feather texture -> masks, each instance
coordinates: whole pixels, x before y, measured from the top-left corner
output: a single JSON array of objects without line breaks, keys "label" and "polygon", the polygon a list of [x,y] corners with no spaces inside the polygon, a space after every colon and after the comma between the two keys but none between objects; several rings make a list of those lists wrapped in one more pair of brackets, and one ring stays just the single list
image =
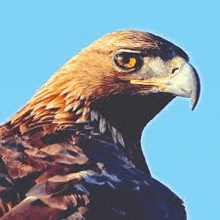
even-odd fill
[{"label": "feather texture", "polygon": [[133,85],[128,82],[132,79],[143,77],[141,67],[137,72],[127,73],[115,67],[114,56],[122,50],[138,54],[145,54],[144,56],[151,60],[158,57],[162,58],[162,51],[166,47],[182,56],[184,52],[171,43],[156,37],[149,33],[138,31],[120,31],[105,36],[83,50],[64,65],[52,77],[33,97],[25,106],[0,128],[0,214],[4,220],[19,219],[65,219],[72,220],[81,219],[92,220],[111,219],[120,220],[124,219],[169,220],[186,220],[185,210],[181,200],[166,187],[154,179],[150,173],[141,149],[140,142],[141,133],[145,125],[154,117],[173,99],[174,95],[167,93],[155,92],[157,87]]}]

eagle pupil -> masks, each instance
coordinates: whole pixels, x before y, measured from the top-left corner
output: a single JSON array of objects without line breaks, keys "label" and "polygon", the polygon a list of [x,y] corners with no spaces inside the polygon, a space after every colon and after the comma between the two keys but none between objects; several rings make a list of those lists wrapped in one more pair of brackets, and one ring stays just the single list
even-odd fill
[{"label": "eagle pupil", "polygon": [[126,64],[130,62],[130,56],[127,54],[126,53],[123,57],[123,62]]}]

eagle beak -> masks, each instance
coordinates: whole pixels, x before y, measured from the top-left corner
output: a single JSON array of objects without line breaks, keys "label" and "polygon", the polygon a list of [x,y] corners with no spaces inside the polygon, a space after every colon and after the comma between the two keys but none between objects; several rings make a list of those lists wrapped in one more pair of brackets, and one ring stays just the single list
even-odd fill
[{"label": "eagle beak", "polygon": [[179,72],[175,74],[172,78],[165,79],[164,84],[167,85],[165,90],[168,90],[166,91],[175,95],[184,97],[191,98],[192,108],[193,111],[196,106],[199,98],[200,92],[200,81],[197,72],[194,67],[187,63],[184,63],[182,67]]},{"label": "eagle beak", "polygon": [[154,86],[158,88],[158,92],[164,92],[173,94],[173,95],[191,98],[192,108],[193,111],[196,106],[199,98],[200,92],[200,81],[197,72],[193,66],[186,62],[184,62],[178,70],[173,74],[171,74],[167,77],[160,78],[158,77],[153,79],[137,80],[130,80],[130,84],[149,85]]}]

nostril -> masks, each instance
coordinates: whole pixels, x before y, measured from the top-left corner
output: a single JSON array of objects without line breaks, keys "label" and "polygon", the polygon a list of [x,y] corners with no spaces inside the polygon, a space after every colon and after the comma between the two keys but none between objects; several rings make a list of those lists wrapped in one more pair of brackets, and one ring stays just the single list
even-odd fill
[{"label": "nostril", "polygon": [[172,71],[172,75],[173,74],[177,71],[179,70],[178,66],[176,69],[175,67]]}]

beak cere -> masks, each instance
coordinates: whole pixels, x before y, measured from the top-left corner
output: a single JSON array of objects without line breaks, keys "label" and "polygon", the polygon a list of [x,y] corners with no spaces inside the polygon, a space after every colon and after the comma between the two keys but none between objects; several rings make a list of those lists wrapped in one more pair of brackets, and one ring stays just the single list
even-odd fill
[{"label": "beak cere", "polygon": [[178,70],[173,74],[168,74],[170,75],[165,77],[163,76],[157,77],[155,78],[139,80],[134,79],[130,80],[131,85],[132,84],[141,85],[153,86],[158,88],[160,93],[161,92],[170,93],[174,95],[179,96],[190,98],[191,98],[192,107],[192,111],[194,109],[198,101],[200,93],[200,81],[197,72],[193,66],[186,62],[184,62]]}]

